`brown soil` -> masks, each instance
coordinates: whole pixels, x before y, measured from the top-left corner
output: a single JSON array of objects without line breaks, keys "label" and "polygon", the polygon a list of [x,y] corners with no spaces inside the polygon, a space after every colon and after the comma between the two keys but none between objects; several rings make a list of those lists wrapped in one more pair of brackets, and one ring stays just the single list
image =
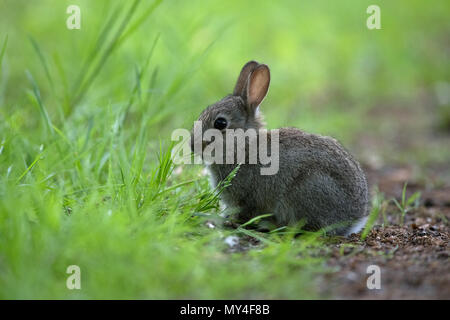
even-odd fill
[{"label": "brown soil", "polygon": [[[421,205],[406,214],[403,226],[399,224],[399,210],[392,203],[387,207],[386,212],[387,223],[383,227],[383,218],[379,218],[378,223],[367,236],[365,240],[361,240],[361,234],[354,234],[347,238],[339,239],[329,245],[331,256],[327,261],[327,266],[332,267],[334,272],[329,273],[320,280],[321,293],[325,296],[335,299],[450,299],[450,278],[449,247],[450,229],[448,221],[450,220],[450,190],[447,186],[441,189],[427,190],[421,198]],[[395,183],[387,176],[382,175],[384,183],[379,184],[380,188],[386,195],[398,197],[402,190],[403,183]],[[370,264],[380,266],[381,274],[381,289],[367,289],[367,279],[373,273],[367,273],[367,268]],[[395,180],[398,173],[394,169],[390,177]],[[406,194],[410,194],[416,190],[418,186],[414,186]]]},{"label": "brown soil", "polygon": [[[325,264],[333,270],[320,279],[320,291],[323,296],[333,299],[450,299],[450,262],[449,258],[450,218],[450,165],[449,152],[450,135],[441,133],[435,126],[436,111],[430,110],[432,104],[423,99],[418,99],[419,103],[403,108],[393,106],[373,108],[368,114],[377,129],[362,134],[357,137],[354,146],[363,162],[367,164],[365,170],[372,193],[377,187],[387,201],[394,198],[400,201],[404,185],[407,181],[406,198],[418,190],[421,194],[419,206],[406,213],[403,224],[400,224],[400,211],[391,200],[386,202],[385,219],[379,217],[374,227],[363,241],[360,234],[354,234],[347,238],[333,239],[327,248],[331,253]],[[378,265],[381,271],[381,289],[367,289],[367,279],[373,273],[367,273],[368,265]],[[392,165],[392,163],[404,163],[400,165]]]},{"label": "brown soil", "polygon": [[[321,297],[332,299],[450,299],[450,251],[449,247],[450,233],[450,186],[444,185],[429,188],[411,179],[409,166],[397,166],[395,167],[385,167],[376,170],[365,168],[372,191],[377,187],[380,193],[384,193],[384,217],[381,213],[372,229],[363,241],[360,233],[344,237],[325,238],[326,247],[321,249],[320,256],[325,257],[325,266],[328,272],[318,277],[318,290]],[[418,206],[407,211],[402,224],[400,211],[391,199],[395,198],[400,201],[405,181],[409,181],[406,190],[407,198],[417,191],[421,191]],[[229,238],[227,252],[238,252],[251,250],[263,245],[259,240],[247,235],[241,235],[235,243]],[[369,265],[379,266],[381,273],[381,289],[367,289],[367,279],[373,273],[366,273]],[[237,224],[227,221],[222,225],[226,227],[237,228]]]}]

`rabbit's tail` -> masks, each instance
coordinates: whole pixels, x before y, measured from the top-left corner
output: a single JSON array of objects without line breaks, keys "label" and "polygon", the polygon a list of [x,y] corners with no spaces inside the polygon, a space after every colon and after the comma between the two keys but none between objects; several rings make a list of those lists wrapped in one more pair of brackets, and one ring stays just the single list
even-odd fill
[{"label": "rabbit's tail", "polygon": [[348,230],[345,235],[346,236],[348,236],[352,234],[353,233],[357,233],[362,230],[365,226],[367,222],[368,216],[363,216],[354,223]]}]

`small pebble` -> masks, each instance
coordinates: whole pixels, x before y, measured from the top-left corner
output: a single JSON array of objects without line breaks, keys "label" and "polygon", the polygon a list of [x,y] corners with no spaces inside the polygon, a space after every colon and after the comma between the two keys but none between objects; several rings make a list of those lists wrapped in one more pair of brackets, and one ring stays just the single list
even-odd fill
[{"label": "small pebble", "polygon": [[227,236],[229,237],[225,238],[224,242],[231,248],[232,248],[238,245],[239,243],[239,237],[235,236]]},{"label": "small pebble", "polygon": [[208,221],[207,220],[206,225],[207,227],[211,229],[214,229],[215,227],[215,226],[212,222]]}]

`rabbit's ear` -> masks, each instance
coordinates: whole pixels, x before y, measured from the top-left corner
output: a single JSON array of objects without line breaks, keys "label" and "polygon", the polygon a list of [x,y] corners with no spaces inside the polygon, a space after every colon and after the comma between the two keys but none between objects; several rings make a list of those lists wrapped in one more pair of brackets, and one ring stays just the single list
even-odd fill
[{"label": "rabbit's ear", "polygon": [[246,98],[247,105],[252,109],[256,109],[261,103],[267,94],[270,82],[270,71],[267,65],[263,64],[259,64],[250,75],[248,79]]},{"label": "rabbit's ear", "polygon": [[256,61],[248,61],[243,67],[241,71],[234,89],[233,95],[238,96],[242,96],[244,99],[246,96],[246,89],[248,81],[249,76],[254,69],[259,65]]}]

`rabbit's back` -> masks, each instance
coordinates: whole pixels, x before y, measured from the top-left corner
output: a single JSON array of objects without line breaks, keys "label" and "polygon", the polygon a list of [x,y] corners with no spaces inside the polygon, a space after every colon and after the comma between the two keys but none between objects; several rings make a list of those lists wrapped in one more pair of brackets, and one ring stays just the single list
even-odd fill
[{"label": "rabbit's back", "polygon": [[[368,197],[368,189],[365,175],[359,164],[348,151],[344,149],[338,141],[332,138],[308,133],[294,128],[281,128],[279,132],[280,176],[285,182],[285,192],[276,209],[283,223],[289,223],[305,217],[307,221],[307,228],[316,229],[341,222],[355,221],[367,215]],[[345,233],[346,228],[340,228],[337,233]]]},{"label": "rabbit's back", "polygon": [[[277,128],[279,135],[279,171],[274,175],[260,175],[261,165],[243,164],[229,187],[223,192],[222,199],[228,207],[239,207],[243,221],[259,214],[274,213],[277,223],[282,225],[295,223],[302,219],[306,219],[305,229],[314,230],[344,221],[354,221],[366,215],[368,199],[367,185],[364,173],[359,165],[347,151],[333,138],[307,133],[294,128]],[[226,177],[233,168],[233,165],[212,165],[210,169],[213,179],[216,183]],[[346,228],[340,228],[337,233],[345,233]],[[270,133],[267,139],[270,147]]]}]

